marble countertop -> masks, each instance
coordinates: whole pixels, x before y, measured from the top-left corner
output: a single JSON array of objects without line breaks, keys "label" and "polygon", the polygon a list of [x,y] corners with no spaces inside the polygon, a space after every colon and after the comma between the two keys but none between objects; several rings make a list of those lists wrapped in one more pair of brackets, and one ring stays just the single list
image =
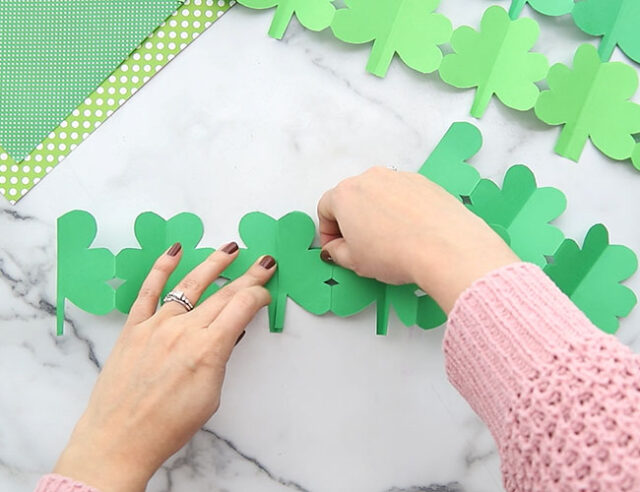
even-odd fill
[{"label": "marble countertop", "polygon": [[[117,313],[99,318],[69,306],[66,337],[54,337],[55,261],[55,219],[73,208],[93,212],[100,227],[96,245],[118,249],[134,246],[133,221],[140,212],[152,210],[166,217],[185,210],[197,213],[206,222],[204,244],[215,246],[237,238],[237,222],[246,212],[258,210],[277,216],[299,209],[313,215],[320,194],[341,179],[377,164],[393,164],[404,170],[416,170],[454,120],[474,121],[483,132],[485,145],[473,161],[483,176],[501,180],[506,168],[519,162],[530,165],[542,185],[554,185],[565,192],[570,206],[558,222],[567,235],[581,240],[591,224],[602,221],[610,228],[612,240],[640,251],[640,230],[632,216],[637,208],[640,175],[629,166],[607,160],[589,144],[578,165],[552,153],[558,130],[539,123],[531,112],[517,113],[493,101],[481,122],[468,117],[474,91],[458,91],[443,84],[436,75],[421,75],[395,61],[384,81],[364,72],[369,47],[340,44],[331,34],[306,32],[294,21],[282,43],[266,37],[272,11],[252,11],[236,6],[157,76],[15,207],[2,202],[0,215],[0,491],[30,491],[39,475],[50,470],[85,404],[93,384],[125,320]],[[376,336],[373,308],[354,318],[314,317],[290,302],[284,334],[269,334],[263,312],[231,358],[220,411],[181,453],[172,458],[152,479],[149,492],[239,491],[382,492],[438,491],[495,492],[502,490],[498,456],[489,432],[446,380],[441,349],[443,329],[405,328],[393,315],[387,338]],[[573,28],[570,19],[545,19],[525,10],[540,21],[543,34],[537,48],[553,61],[569,62],[579,42],[594,41]],[[489,1],[445,0],[440,9],[457,24],[477,24]],[[619,338],[639,350],[640,309],[622,323]],[[628,283],[640,293],[640,275]]]}]

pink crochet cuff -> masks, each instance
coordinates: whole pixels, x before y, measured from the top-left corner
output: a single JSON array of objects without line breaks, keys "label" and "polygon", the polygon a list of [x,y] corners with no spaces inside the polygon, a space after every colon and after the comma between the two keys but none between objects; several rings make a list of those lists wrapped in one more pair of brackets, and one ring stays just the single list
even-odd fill
[{"label": "pink crochet cuff", "polygon": [[504,418],[525,384],[539,372],[539,368],[552,363],[556,353],[572,345],[581,345],[587,340],[604,336],[535,264],[515,263],[492,272],[477,281],[459,297],[450,314],[443,346],[446,358],[446,368],[449,379],[489,427],[498,443],[504,435]]},{"label": "pink crochet cuff", "polygon": [[75,481],[67,477],[55,474],[49,474],[42,477],[39,481],[34,492],[100,492],[96,489],[80,482]]}]

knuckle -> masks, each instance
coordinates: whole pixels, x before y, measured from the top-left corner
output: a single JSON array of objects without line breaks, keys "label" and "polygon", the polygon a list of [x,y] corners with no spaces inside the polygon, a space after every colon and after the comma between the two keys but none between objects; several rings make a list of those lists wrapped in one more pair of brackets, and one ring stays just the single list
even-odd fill
[{"label": "knuckle", "polygon": [[187,277],[181,282],[181,286],[182,290],[191,291],[197,291],[199,290],[201,286],[201,282],[195,278],[191,277]]},{"label": "knuckle", "polygon": [[152,298],[159,295],[158,291],[155,289],[149,286],[145,286],[143,285],[138,294],[137,300],[143,300],[147,299]]},{"label": "knuckle", "polygon": [[241,289],[235,296],[236,303],[238,304],[239,308],[249,311],[257,309],[258,305],[258,300],[254,290],[250,289]]}]

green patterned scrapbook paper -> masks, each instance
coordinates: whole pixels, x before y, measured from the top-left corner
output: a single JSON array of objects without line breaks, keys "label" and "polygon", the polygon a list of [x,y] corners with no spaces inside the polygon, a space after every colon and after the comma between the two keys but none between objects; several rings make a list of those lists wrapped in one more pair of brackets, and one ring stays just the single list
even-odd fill
[{"label": "green patterned scrapbook paper", "polygon": [[137,47],[133,53],[92,93],[78,106],[28,155],[21,161],[14,160],[4,148],[0,147],[0,191],[13,205],[42,179],[74,149],[170,61],[219,18],[235,3],[231,0],[187,0],[183,6],[176,11]]},{"label": "green patterned scrapbook paper", "polygon": [[64,0],[3,0],[0,4],[0,142],[14,160],[21,160],[124,60],[161,23],[182,4],[182,0],[87,0],[71,2]]}]

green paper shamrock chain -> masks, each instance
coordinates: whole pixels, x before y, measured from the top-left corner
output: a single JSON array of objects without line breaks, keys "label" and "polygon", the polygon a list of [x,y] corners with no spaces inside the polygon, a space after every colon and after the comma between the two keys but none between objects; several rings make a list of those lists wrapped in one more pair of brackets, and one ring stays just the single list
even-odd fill
[{"label": "green paper shamrock chain", "polygon": [[[610,244],[606,228],[598,223],[588,232],[582,248],[550,223],[564,212],[566,205],[565,195],[553,187],[538,187],[532,172],[523,165],[512,166],[507,172],[501,187],[489,179],[481,179],[478,171],[467,162],[482,147],[482,135],[472,124],[459,122],[453,124],[418,172],[441,186],[467,205],[470,210],[485,220],[505,240],[521,259],[539,265],[558,286],[603,331],[613,333],[618,329],[619,318],[628,315],[637,302],[633,291],[621,284],[637,270],[637,257],[628,247]],[[319,315],[330,312],[342,317],[353,316],[375,303],[377,316],[376,334],[385,335],[392,308],[404,325],[432,329],[446,322],[446,315],[435,302],[415,285],[392,286],[358,276],[354,272],[321,261],[319,248],[311,248],[316,232],[313,220],[303,212],[292,212],[277,220],[259,212],[252,212],[241,218],[239,230],[244,245],[237,258],[221,276],[228,281],[238,278],[261,255],[269,254],[277,259],[278,267],[267,287],[273,297],[268,312],[271,332],[280,332],[284,328],[287,299],[291,299],[307,311]],[[76,210],[59,217],[58,223],[57,332],[63,334],[65,303],[67,299],[83,310],[97,314],[105,314],[115,309],[127,314],[154,261],[176,241],[183,245],[183,254],[178,268],[170,278],[163,294],[174,288],[181,278],[214,251],[210,248],[197,248],[204,232],[202,221],[193,214],[183,213],[166,220],[151,212],[140,214],[135,223],[135,232],[140,248],[125,249],[115,255],[105,248],[90,248],[97,232],[96,220],[87,212]],[[213,283],[204,294],[203,299],[220,289]],[[110,284],[115,278],[123,282],[116,288]]]},{"label": "green paper shamrock chain", "polygon": [[[396,53],[408,67],[422,73],[431,73],[437,70],[445,83],[460,89],[475,88],[476,94],[471,110],[471,116],[481,118],[494,95],[508,108],[524,111],[534,108],[536,116],[547,125],[564,125],[555,152],[577,162],[588,139],[608,158],[622,161],[629,160],[640,171],[640,146],[633,136],[640,134],[640,106],[630,100],[638,89],[638,74],[628,64],[608,61],[616,44],[630,58],[640,64],[640,0],[586,0],[576,3],[572,0],[512,0],[509,12],[498,6],[490,6],[484,14],[478,31],[466,25],[453,30],[449,19],[435,12],[440,0],[345,0],[345,8],[335,10],[331,0],[238,0],[240,4],[254,8],[277,7],[269,34],[280,39],[294,14],[306,28],[317,31],[330,27],[336,38],[354,44],[373,43],[366,69],[375,76],[384,77]],[[589,44],[581,45],[575,53],[573,69],[561,63],[551,67],[543,54],[531,52],[539,36],[539,25],[534,19],[519,17],[526,3],[540,13],[551,16],[571,14],[580,29],[595,36],[603,36],[598,52]],[[454,52],[444,56],[440,47],[449,42]],[[537,84],[546,78],[551,89],[541,92]]]}]

